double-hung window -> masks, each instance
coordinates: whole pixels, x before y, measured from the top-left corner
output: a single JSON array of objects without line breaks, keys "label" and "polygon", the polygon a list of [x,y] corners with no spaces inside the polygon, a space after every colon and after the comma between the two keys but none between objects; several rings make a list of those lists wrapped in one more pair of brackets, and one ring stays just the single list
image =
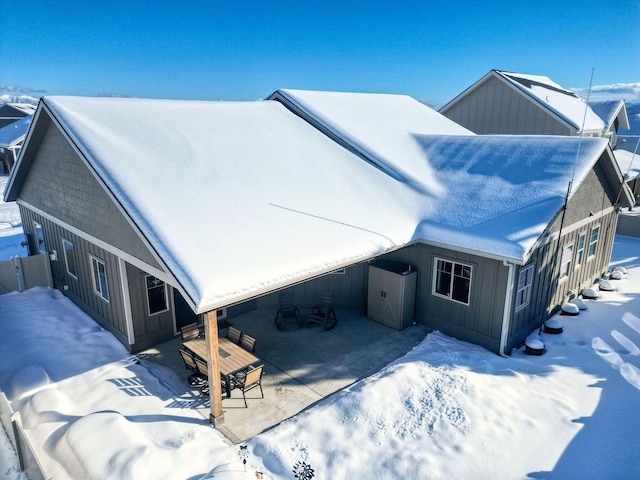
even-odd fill
[{"label": "double-hung window", "polygon": [[73,243],[65,239],[62,239],[64,256],[65,260],[66,270],[71,276],[77,279],[77,270],[75,258],[74,253]]},{"label": "double-hung window", "polygon": [[106,301],[109,301],[109,295],[107,281],[107,275],[106,268],[105,264],[101,261],[94,257],[90,257],[92,266],[93,274],[93,283],[94,291],[98,296],[102,298]]},{"label": "double-hung window", "polygon": [[588,257],[594,256],[596,252],[596,249],[599,236],[599,231],[600,227],[596,225],[591,231],[590,239],[588,249]]},{"label": "double-hung window", "polygon": [[563,250],[561,259],[560,272],[560,278],[563,278],[569,275],[572,260],[573,256],[573,244],[565,246]]},{"label": "double-hung window", "polygon": [[451,261],[436,258],[434,274],[434,281],[433,294],[444,297],[457,302],[469,305],[470,299],[470,291],[472,275],[472,266],[467,265]]},{"label": "double-hung window", "polygon": [[516,299],[516,303],[515,307],[517,311],[522,308],[528,304],[530,300],[533,279],[535,270],[533,264],[520,270],[517,290]]},{"label": "double-hung window", "polygon": [[587,234],[583,233],[579,235],[579,236],[576,255],[575,266],[576,268],[580,266],[582,262],[584,254],[585,243],[586,235]]}]

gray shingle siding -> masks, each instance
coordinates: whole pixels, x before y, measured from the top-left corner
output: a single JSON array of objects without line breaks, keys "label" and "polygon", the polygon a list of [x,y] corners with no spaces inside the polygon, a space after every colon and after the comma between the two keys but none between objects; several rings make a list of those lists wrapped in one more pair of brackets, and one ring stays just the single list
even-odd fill
[{"label": "gray shingle siding", "polygon": [[29,174],[20,192],[20,199],[78,229],[117,247],[127,252],[146,263],[160,268],[159,264],[114,203],[100,185],[65,137],[54,124],[50,124],[44,136],[39,150],[31,166]]}]

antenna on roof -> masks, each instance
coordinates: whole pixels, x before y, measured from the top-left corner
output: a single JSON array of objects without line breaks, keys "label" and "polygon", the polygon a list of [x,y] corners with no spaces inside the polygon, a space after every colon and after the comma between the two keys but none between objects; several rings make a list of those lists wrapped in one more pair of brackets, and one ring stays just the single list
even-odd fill
[{"label": "antenna on roof", "polygon": [[573,171],[571,180],[568,187],[567,196],[567,200],[571,190],[575,175],[578,159],[580,152],[581,148],[582,138],[584,135],[584,129],[586,121],[586,118],[589,106],[590,93],[592,88],[592,84],[594,72],[594,68],[592,67],[591,77],[590,80],[587,97],[585,104],[583,119],[581,127],[579,136],[580,140],[579,140],[575,158]]}]

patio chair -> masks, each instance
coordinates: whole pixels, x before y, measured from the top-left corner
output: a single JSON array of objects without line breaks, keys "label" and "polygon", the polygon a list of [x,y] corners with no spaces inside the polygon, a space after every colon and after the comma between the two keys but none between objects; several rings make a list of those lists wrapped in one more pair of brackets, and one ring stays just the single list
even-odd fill
[{"label": "patio chair", "polygon": [[242,348],[249,352],[254,352],[255,348],[256,339],[246,334],[242,334],[241,346]]},{"label": "patio chair", "polygon": [[278,330],[283,330],[283,322],[293,319],[301,326],[302,324],[300,316],[300,311],[298,307],[294,305],[293,298],[293,293],[290,289],[279,293],[279,307],[276,314],[275,320],[275,324]]},{"label": "patio chair", "polygon": [[[206,362],[198,357],[194,357],[194,360],[197,367],[198,373],[205,379],[203,384],[200,386],[200,390],[203,395],[209,395],[210,391],[210,388],[208,376],[208,366]],[[220,382],[221,382],[222,394],[226,394],[226,384],[221,377]]]},{"label": "patio chair", "polygon": [[324,292],[321,297],[319,305],[313,307],[310,315],[308,319],[309,322],[316,322],[324,324],[324,330],[331,330],[337,325],[338,321],[334,307],[334,301],[335,297],[333,293],[329,292]]},{"label": "patio chair", "polygon": [[195,357],[189,352],[179,348],[179,352],[182,359],[187,370],[193,372],[188,378],[187,380],[190,386],[198,387],[205,383],[205,379],[198,370],[198,367],[195,361]]},{"label": "patio chair", "polygon": [[264,365],[260,365],[252,368],[245,372],[240,372],[233,377],[233,384],[234,388],[238,388],[242,391],[245,408],[247,408],[246,392],[255,388],[260,387],[261,398],[264,398],[264,394],[262,388],[261,381],[264,369]]},{"label": "patio chair", "polygon": [[181,334],[183,342],[195,339],[199,337],[200,333],[199,329],[198,324],[194,322],[193,324],[186,325],[181,328]]},{"label": "patio chair", "polygon": [[238,329],[232,326],[230,326],[227,333],[226,338],[233,342],[234,343],[239,345],[241,341],[242,332]]}]

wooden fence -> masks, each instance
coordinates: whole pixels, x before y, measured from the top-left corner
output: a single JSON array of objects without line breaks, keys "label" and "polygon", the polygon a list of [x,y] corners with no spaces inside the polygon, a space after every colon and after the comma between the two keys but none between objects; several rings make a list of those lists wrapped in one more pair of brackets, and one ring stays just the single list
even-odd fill
[{"label": "wooden fence", "polygon": [[47,254],[44,253],[23,258],[19,257],[14,257],[7,261],[0,262],[0,295],[6,293],[15,291],[20,292],[38,286],[44,286],[53,287],[51,268]]}]

